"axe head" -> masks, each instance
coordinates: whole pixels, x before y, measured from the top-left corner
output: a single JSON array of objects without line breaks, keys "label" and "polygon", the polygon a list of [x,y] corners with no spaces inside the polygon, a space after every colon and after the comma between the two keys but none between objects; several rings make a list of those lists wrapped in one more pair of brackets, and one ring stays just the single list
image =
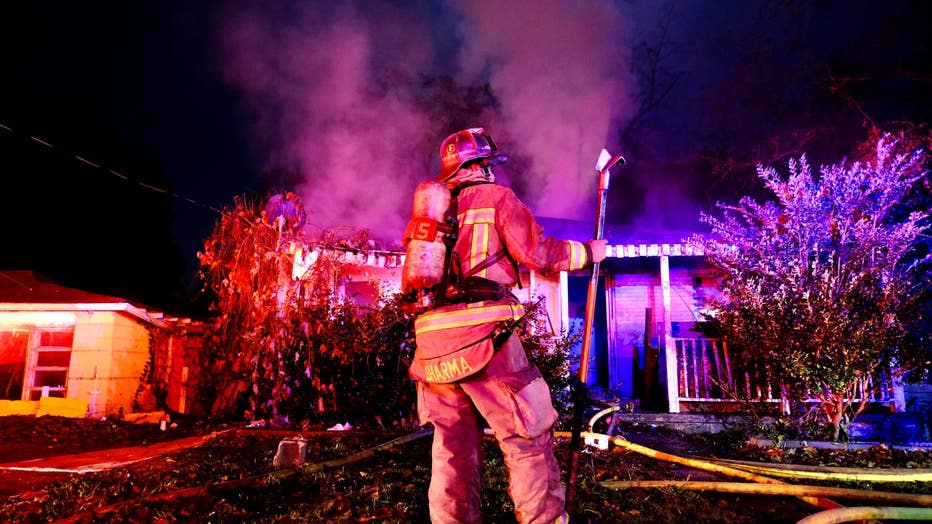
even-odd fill
[{"label": "axe head", "polygon": [[607,150],[603,148],[600,153],[596,166],[596,170],[601,173],[620,163],[622,166],[625,162],[624,156],[618,155],[613,157]]}]

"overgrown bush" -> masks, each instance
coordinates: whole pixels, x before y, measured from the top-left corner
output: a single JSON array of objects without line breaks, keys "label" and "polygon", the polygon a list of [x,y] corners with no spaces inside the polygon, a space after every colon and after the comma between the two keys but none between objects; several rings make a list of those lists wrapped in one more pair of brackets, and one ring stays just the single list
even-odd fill
[{"label": "overgrown bush", "polygon": [[538,367],[550,388],[554,407],[561,416],[557,424],[568,426],[573,409],[571,388],[574,382],[571,353],[572,347],[580,337],[581,333],[567,332],[553,334],[542,302],[536,304],[525,304],[529,312],[525,326],[519,333],[530,361]]},{"label": "overgrown bush", "polygon": [[832,427],[835,440],[846,437],[847,428],[881,386],[881,376],[889,381],[928,364],[929,333],[918,331],[929,324],[918,322],[928,301],[928,254],[917,250],[929,217],[928,207],[903,209],[908,197],[925,177],[923,151],[901,151],[893,139],[878,140],[873,160],[825,166],[815,175],[804,157],[790,163],[787,178],[772,168],[760,166],[757,173],[777,199],[763,203],[745,197],[736,205],[721,205],[722,217],[703,215],[703,220],[712,226],[713,235],[692,240],[704,247],[709,259],[724,274],[722,299],[716,302],[713,319],[720,327],[733,353],[756,366],[793,401],[802,404],[815,399],[816,410],[804,413],[817,414]]},{"label": "overgrown bush", "polygon": [[[202,397],[213,395],[211,416],[221,418],[245,416],[247,420],[267,420],[283,424],[346,422],[386,425],[404,424],[411,419],[413,390],[406,371],[412,348],[409,323],[394,300],[379,308],[359,306],[339,293],[339,283],[354,267],[343,255],[356,244],[365,244],[364,234],[352,240],[325,239],[328,249],[315,249],[304,242],[299,225],[304,219],[298,197],[287,193],[285,201],[293,213],[270,217],[258,199],[240,197],[224,212],[200,254],[202,282],[216,295],[205,339],[200,387]],[[308,262],[308,271],[299,279],[292,276],[296,256]]]},{"label": "overgrown bush", "polygon": [[[342,255],[366,242],[362,233],[352,240],[327,239],[325,248],[314,250],[316,258],[301,279],[291,277],[296,256],[308,262],[309,247],[300,236],[295,217],[269,217],[258,201],[240,197],[223,214],[200,254],[202,280],[217,297],[211,308],[215,314],[208,324],[199,383],[200,396],[212,398],[212,415],[216,418],[242,417],[284,425],[346,423],[385,427],[408,426],[416,421],[414,385],[407,372],[414,349],[412,319],[403,315],[398,297],[384,297],[381,306],[361,306],[338,293],[339,281],[356,268]],[[543,309],[530,303],[526,325],[519,331],[531,360],[536,363],[552,388],[556,408],[562,413],[569,413],[569,350],[574,338],[551,336]],[[287,195],[285,200],[300,210],[296,195]]]}]

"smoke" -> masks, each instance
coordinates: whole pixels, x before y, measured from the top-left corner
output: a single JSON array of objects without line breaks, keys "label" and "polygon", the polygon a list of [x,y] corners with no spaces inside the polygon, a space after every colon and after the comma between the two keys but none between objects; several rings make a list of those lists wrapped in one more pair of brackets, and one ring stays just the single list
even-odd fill
[{"label": "smoke", "polygon": [[370,229],[376,237],[397,241],[407,221],[413,187],[428,175],[418,160],[426,153],[415,147],[424,142],[420,137],[431,131],[425,116],[408,100],[405,92],[383,83],[390,70],[401,76],[430,68],[432,53],[425,20],[414,14],[366,2],[365,9],[353,3],[294,3],[277,10],[268,6],[281,3],[241,5],[228,9],[222,19],[224,53],[227,79],[241,90],[248,109],[255,115],[254,129],[258,146],[266,153],[268,170],[300,174],[302,181],[293,190],[301,196],[314,230],[308,231],[312,236],[325,228],[345,232],[360,228]]},{"label": "smoke", "polygon": [[510,145],[533,159],[531,169],[524,176],[531,176],[535,182],[526,186],[533,190],[529,197],[542,215],[565,218],[591,218],[597,183],[594,168],[600,149],[607,146],[617,154],[612,138],[614,125],[632,112],[628,49],[624,46],[627,23],[615,6],[605,1],[522,0],[510,2],[505,13],[502,4],[493,0],[462,0],[457,2],[463,22],[463,47],[460,54],[461,74],[467,81],[488,76],[493,91],[499,99],[509,135],[515,138]]},{"label": "smoke", "polygon": [[[309,215],[308,222],[322,229],[365,228],[383,242],[396,244],[410,213],[411,197],[415,184],[433,175],[440,140],[457,129],[440,129],[429,103],[424,106],[422,80],[453,73],[461,84],[489,85],[500,110],[490,131],[495,137],[506,136],[509,149],[531,160],[524,184],[528,204],[538,215],[590,219],[597,185],[593,167],[601,147],[611,147],[612,128],[630,112],[628,53],[622,43],[625,23],[618,11],[605,1],[520,1],[503,4],[489,0],[455,2],[359,2],[231,2],[218,17],[218,34],[225,78],[242,93],[243,103],[253,117],[254,144],[267,160],[267,172],[299,173],[302,181],[293,190],[301,196]],[[477,121],[466,125],[488,125]]]}]

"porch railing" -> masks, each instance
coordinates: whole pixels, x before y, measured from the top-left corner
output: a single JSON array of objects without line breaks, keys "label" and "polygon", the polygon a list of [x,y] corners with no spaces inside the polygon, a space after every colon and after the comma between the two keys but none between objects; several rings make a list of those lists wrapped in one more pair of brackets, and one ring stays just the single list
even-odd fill
[{"label": "porch railing", "polygon": [[[788,408],[781,386],[769,380],[769,370],[743,362],[735,362],[729,353],[726,340],[718,338],[673,338],[676,360],[678,402],[689,402],[712,403],[742,400],[751,402],[780,403],[782,409]],[[870,402],[900,404],[902,400],[902,386],[888,373],[880,373],[870,379]]]}]

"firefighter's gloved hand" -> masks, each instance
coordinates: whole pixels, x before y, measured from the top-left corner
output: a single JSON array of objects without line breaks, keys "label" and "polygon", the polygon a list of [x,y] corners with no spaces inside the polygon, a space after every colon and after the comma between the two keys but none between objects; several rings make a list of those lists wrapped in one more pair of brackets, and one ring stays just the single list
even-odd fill
[{"label": "firefighter's gloved hand", "polygon": [[591,256],[589,263],[597,263],[601,262],[605,259],[607,242],[605,239],[593,239],[587,241],[587,246]]}]

